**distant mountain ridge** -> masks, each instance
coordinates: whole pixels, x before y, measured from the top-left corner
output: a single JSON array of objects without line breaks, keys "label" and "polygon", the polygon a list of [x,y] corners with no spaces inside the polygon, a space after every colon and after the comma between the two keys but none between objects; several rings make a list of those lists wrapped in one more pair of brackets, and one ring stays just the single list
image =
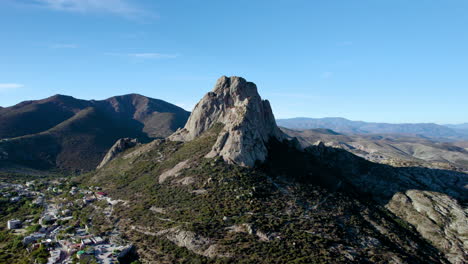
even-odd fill
[{"label": "distant mountain ridge", "polygon": [[278,125],[290,129],[307,129],[326,128],[340,133],[357,134],[387,134],[391,133],[396,134],[406,134],[417,135],[430,138],[461,139],[468,139],[468,133],[459,129],[455,129],[452,127],[445,126],[432,123],[407,123],[401,124],[379,123],[359,121],[354,121],[339,117],[323,118],[307,118],[299,117],[301,118],[281,119],[277,120]]},{"label": "distant mountain ridge", "polygon": [[41,100],[22,102],[14,106],[0,109],[0,152],[5,153],[0,156],[0,168],[22,166],[39,169],[90,170],[95,168],[107,151],[118,139],[126,137],[137,138],[144,142],[154,138],[166,137],[185,124],[190,113],[181,108],[161,100],[151,98],[136,94],[130,94],[108,98],[104,100],[83,100],[63,95],[57,95]]},{"label": "distant mountain ridge", "polygon": [[449,124],[445,125],[445,126],[455,129],[468,130],[468,123],[464,123],[462,124]]}]

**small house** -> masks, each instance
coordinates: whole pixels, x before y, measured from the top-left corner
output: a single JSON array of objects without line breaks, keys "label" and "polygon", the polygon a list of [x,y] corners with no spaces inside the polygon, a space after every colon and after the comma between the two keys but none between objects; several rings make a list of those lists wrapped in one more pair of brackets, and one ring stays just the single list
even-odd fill
[{"label": "small house", "polygon": [[12,220],[7,221],[7,228],[11,230],[14,229],[18,229],[20,228],[22,223],[21,221],[16,219],[12,219]]}]

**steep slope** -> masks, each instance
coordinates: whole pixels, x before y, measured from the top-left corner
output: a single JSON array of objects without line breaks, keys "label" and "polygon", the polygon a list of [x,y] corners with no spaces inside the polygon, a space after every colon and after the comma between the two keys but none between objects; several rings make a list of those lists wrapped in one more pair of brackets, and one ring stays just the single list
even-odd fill
[{"label": "steep slope", "polygon": [[308,129],[322,128],[331,129],[340,133],[355,134],[386,134],[390,133],[395,134],[400,134],[419,135],[431,138],[450,139],[468,139],[468,133],[464,133],[460,130],[455,130],[451,128],[444,126],[431,123],[403,124],[378,123],[358,121],[353,121],[343,118],[292,118],[290,119],[281,119],[277,120],[279,125],[286,128],[303,130]]},{"label": "steep slope", "polygon": [[107,103],[111,110],[111,111],[119,114],[127,118],[136,120],[143,124],[143,132],[152,138],[161,137],[166,137],[179,128],[184,126],[189,116],[189,113],[181,108],[161,100],[150,98],[136,94],[131,94],[129,95],[112,97],[101,103]]},{"label": "steep slope", "polygon": [[135,129],[136,125],[132,124],[127,124],[111,118],[95,108],[90,107],[82,110],[72,117],[52,128],[46,131],[40,133],[14,138],[2,143],[2,147],[8,154],[8,161],[13,161],[17,164],[38,169],[50,169],[57,168],[69,171],[79,170],[77,169],[89,170],[94,169],[112,144],[120,138],[128,136],[146,139],[146,137],[140,130]]},{"label": "steep slope", "polygon": [[385,206],[393,213],[405,221],[412,224],[419,233],[441,251],[453,263],[464,263],[468,252],[465,242],[468,238],[468,220],[466,212],[466,205],[468,201],[468,194],[467,189],[468,177],[466,173],[418,167],[403,167],[399,168],[371,163],[340,149],[326,147],[322,144],[308,149],[323,163],[330,167],[336,168],[345,180],[363,195],[366,194],[378,203]]},{"label": "steep slope", "polygon": [[24,102],[12,107],[0,110],[1,135],[6,138],[0,141],[0,148],[4,154],[0,160],[0,170],[9,170],[13,167],[25,167],[43,170],[59,169],[71,172],[92,170],[97,166],[111,146],[120,138],[129,137],[137,138],[144,142],[152,138],[167,136],[183,125],[187,120],[189,113],[178,107],[160,100],[145,97],[140,95],[132,94],[114,97],[101,101],[91,101],[79,100],[72,97],[58,95],[43,100]]},{"label": "steep slope", "polygon": [[[389,206],[395,195],[411,190],[451,196],[450,203],[454,206],[466,201],[466,174],[447,171],[437,171],[421,168],[398,168],[372,163],[343,150],[318,145],[301,150],[295,140],[288,140],[271,120],[272,112],[261,99],[253,85],[238,77],[222,77],[217,83],[213,92],[207,94],[197,106],[185,128],[176,132],[168,139],[155,141],[126,150],[97,171],[84,177],[81,182],[104,188],[113,202],[112,214],[105,216],[99,215],[100,209],[92,213],[90,225],[102,232],[118,231],[137,245],[139,254],[149,263],[201,262],[208,263],[448,263],[444,255],[453,263],[462,263],[466,250],[461,243],[463,236],[442,236],[453,246],[444,247],[439,243],[440,236],[431,236],[415,223],[411,225],[407,216]],[[458,234],[463,234],[463,224],[451,225],[450,215],[444,215],[438,223],[442,230],[456,226]],[[457,224],[466,220],[466,216],[458,214],[453,219]],[[231,139],[228,149],[238,151],[224,151],[224,138]],[[420,215],[421,223],[430,216]],[[249,154],[253,149],[262,155]]]}]

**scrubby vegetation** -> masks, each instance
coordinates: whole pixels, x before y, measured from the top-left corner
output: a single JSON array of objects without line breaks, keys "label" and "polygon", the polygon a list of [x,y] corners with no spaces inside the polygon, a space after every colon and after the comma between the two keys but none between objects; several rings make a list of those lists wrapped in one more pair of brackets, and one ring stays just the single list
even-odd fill
[{"label": "scrubby vegetation", "polygon": [[[434,248],[386,210],[361,197],[354,196],[353,192],[345,193],[332,189],[342,180],[340,174],[310,155],[305,155],[280,142],[272,142],[270,146],[277,155],[270,156],[264,164],[253,169],[230,165],[221,160],[204,158],[211,148],[221,127],[217,126],[194,141],[183,143],[162,141],[150,150],[135,156],[129,155],[135,148],[128,151],[99,171],[85,176],[85,181],[92,185],[102,186],[113,198],[122,200],[113,207],[113,219],[105,220],[96,215],[92,220],[99,226],[105,221],[115,222],[125,233],[126,238],[135,242],[141,255],[151,259],[157,259],[164,263],[346,263],[352,262],[366,263],[387,263],[390,258],[415,263],[436,263],[445,261]],[[186,247],[177,246],[177,238],[170,234],[181,231],[194,233],[196,241],[185,241]],[[159,178],[161,174],[173,168],[183,161],[188,165],[161,182]],[[207,248],[215,248],[214,252],[206,253]],[[186,244],[199,243],[192,248]]]},{"label": "scrubby vegetation", "polygon": [[[24,198],[17,202],[12,203],[9,199],[0,198],[0,221],[1,225],[0,230],[0,263],[15,263],[22,264],[31,263],[36,258],[40,261],[44,261],[45,252],[42,250],[38,249],[29,254],[25,249],[22,243],[23,236],[11,230],[6,230],[6,224],[9,219],[18,219],[23,221],[27,219],[33,219],[37,221],[38,220],[43,209],[32,204],[30,199]],[[27,233],[33,232],[39,227],[36,225],[32,225],[26,229]],[[40,263],[47,263],[47,256],[45,258],[45,262],[39,262]]]}]

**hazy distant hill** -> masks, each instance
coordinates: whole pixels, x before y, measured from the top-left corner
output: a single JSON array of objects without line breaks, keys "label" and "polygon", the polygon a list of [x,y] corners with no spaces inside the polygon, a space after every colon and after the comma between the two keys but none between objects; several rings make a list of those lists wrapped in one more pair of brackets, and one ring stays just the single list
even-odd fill
[{"label": "hazy distant hill", "polygon": [[57,95],[41,100],[23,102],[11,107],[0,109],[0,139],[4,139],[0,143],[0,168],[15,166],[24,166],[39,169],[47,169],[58,168],[68,170],[89,170],[95,168],[107,151],[120,137],[133,137],[145,141],[154,138],[167,136],[186,123],[189,113],[181,108],[163,101],[135,94],[130,94],[99,101],[91,100],[90,101],[77,99],[69,96]]},{"label": "hazy distant hill", "polygon": [[454,129],[467,130],[468,132],[468,123],[465,123],[461,124],[450,124],[444,126],[446,126]]},{"label": "hazy distant hill", "polygon": [[388,133],[399,134],[410,134],[433,138],[442,138],[453,139],[468,138],[468,133],[445,126],[429,123],[401,124],[378,123],[358,121],[353,121],[343,118],[293,118],[291,119],[281,119],[277,120],[278,125],[284,127],[292,129],[307,129],[324,128],[331,129],[340,133],[361,134],[384,134]]}]

